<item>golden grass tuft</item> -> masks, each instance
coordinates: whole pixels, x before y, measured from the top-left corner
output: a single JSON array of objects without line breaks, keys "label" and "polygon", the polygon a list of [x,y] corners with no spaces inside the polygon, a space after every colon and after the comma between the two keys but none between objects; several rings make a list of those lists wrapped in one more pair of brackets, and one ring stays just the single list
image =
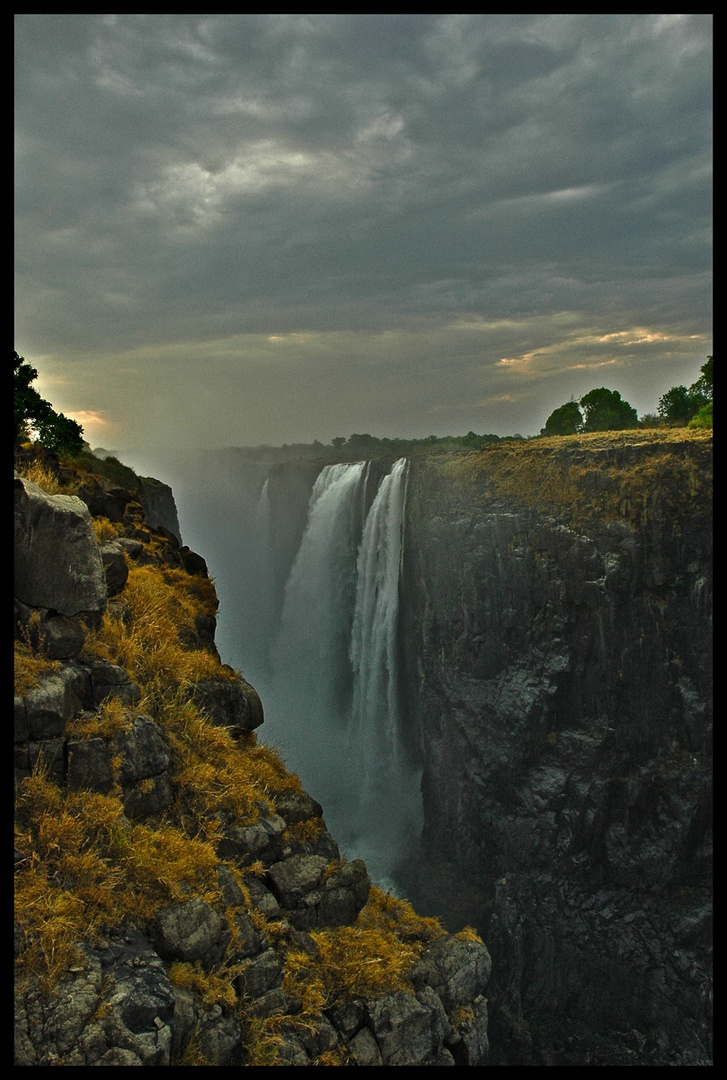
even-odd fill
[{"label": "golden grass tuft", "polygon": [[19,467],[18,473],[25,479],[39,487],[49,495],[66,494],[73,494],[75,490],[74,486],[61,481],[55,473],[41,461],[37,459]]},{"label": "golden grass tuft", "polygon": [[185,646],[179,631],[184,628],[194,631],[196,616],[214,614],[216,599],[213,584],[206,579],[195,578],[183,572],[151,565],[131,568],[122,596],[128,606],[130,617],[122,619],[114,612],[107,612],[103,617],[101,629],[89,636],[86,645],[86,653],[120,664],[136,682],[142,684],[151,699],[162,699],[174,688],[182,684],[214,677],[232,679],[236,674],[212,654],[202,649],[193,650]]},{"label": "golden grass tuft", "polygon": [[30,646],[24,642],[14,641],[14,694],[24,696],[41,684],[44,675],[59,670],[61,666],[60,661],[50,659],[32,650]]},{"label": "golden grass tuft", "polygon": [[66,734],[71,737],[86,739],[99,737],[109,739],[118,734],[127,733],[131,728],[137,715],[137,711],[124,704],[117,698],[109,697],[99,705],[95,711],[84,713],[66,723]]},{"label": "golden grass tuft", "polygon": [[101,516],[92,518],[92,526],[95,538],[98,544],[103,544],[110,541],[116,540],[121,534],[120,527],[106,518]]},{"label": "golden grass tuft", "polygon": [[244,968],[243,963],[223,967],[210,971],[205,970],[199,963],[177,962],[171,964],[168,974],[171,982],[178,987],[198,993],[207,1007],[218,1005],[227,1010],[235,1009],[238,1001],[233,982]]},{"label": "golden grass tuft", "polygon": [[482,939],[476,930],[470,926],[466,926],[454,935],[457,938],[462,941],[469,941],[483,944]]}]

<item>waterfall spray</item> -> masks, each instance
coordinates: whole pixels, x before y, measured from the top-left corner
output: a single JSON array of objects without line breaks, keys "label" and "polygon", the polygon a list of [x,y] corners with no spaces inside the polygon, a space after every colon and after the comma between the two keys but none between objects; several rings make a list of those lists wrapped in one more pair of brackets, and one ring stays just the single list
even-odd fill
[{"label": "waterfall spray", "polygon": [[401,458],[383,478],[366,515],[368,466],[362,462],[326,466],[319,475],[311,495],[306,529],[287,584],[280,634],[273,653],[273,681],[267,692],[266,733],[278,742],[312,794],[323,803],[327,821],[346,855],[364,857],[375,880],[393,888],[397,863],[420,826],[421,805],[418,774],[402,750],[398,647],[399,580],[402,561],[407,462]]}]

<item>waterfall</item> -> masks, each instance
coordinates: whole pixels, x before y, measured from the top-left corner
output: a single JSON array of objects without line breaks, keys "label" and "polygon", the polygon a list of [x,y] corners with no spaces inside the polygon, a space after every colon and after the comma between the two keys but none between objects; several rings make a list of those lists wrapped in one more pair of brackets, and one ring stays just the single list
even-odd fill
[{"label": "waterfall", "polygon": [[281,629],[274,653],[275,682],[294,683],[296,693],[305,695],[312,709],[329,713],[341,711],[344,688],[351,683],[348,649],[356,586],[355,571],[356,552],[360,538],[360,509],[365,462],[325,466],[316,481],[311,495],[306,529],[286,587]]},{"label": "waterfall", "polygon": [[407,462],[400,458],[382,480],[367,512],[369,468],[365,462],[326,466],[318,476],[310,498],[306,528],[287,583],[280,632],[272,653],[271,684],[265,691],[266,723],[260,737],[275,743],[313,796],[323,804],[325,817],[344,854],[365,859],[372,877],[387,888],[395,887],[396,866],[420,829],[421,804],[418,773],[402,750],[398,649],[399,578],[402,561]]},{"label": "waterfall", "polygon": [[353,725],[360,744],[367,739],[375,753],[368,754],[364,763],[365,789],[373,795],[379,783],[395,769],[400,755],[400,719],[398,661],[398,640],[399,580],[402,556],[406,475],[406,459],[400,459],[382,481],[366,520],[357,561],[357,591],[349,654],[353,669]]}]

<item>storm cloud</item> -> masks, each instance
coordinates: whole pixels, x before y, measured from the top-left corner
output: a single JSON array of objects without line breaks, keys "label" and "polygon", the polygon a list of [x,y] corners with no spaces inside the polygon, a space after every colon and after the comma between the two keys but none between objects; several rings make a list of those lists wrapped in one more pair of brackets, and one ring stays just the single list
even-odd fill
[{"label": "storm cloud", "polygon": [[39,388],[57,407],[81,420],[90,442],[119,448],[279,444],[367,432],[392,438],[475,432],[536,434],[554,407],[599,385],[617,389],[643,414],[671,385],[694,382],[711,346],[711,15],[16,15],[16,348],[40,370]]}]

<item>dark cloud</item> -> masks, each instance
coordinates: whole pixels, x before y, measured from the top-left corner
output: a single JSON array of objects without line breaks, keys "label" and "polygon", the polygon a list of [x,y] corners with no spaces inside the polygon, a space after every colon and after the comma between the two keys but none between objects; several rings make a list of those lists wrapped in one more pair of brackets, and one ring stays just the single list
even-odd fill
[{"label": "dark cloud", "polygon": [[[479,348],[489,361],[477,371],[479,403],[503,395],[498,321],[512,321],[508,352],[529,353],[532,333],[561,343],[564,359],[573,345],[560,337],[563,312],[574,319],[583,336],[647,326],[662,343],[666,384],[656,385],[653,362],[638,350],[619,368],[621,392],[638,394],[651,410],[672,376],[675,349],[688,382],[710,348],[711,132],[711,15],[269,15],[17,15],[16,20],[17,348],[43,361],[70,411],[104,412],[103,373],[123,355],[138,357],[149,393],[174,375],[173,356],[197,355],[214,372],[221,353],[238,350],[228,386],[257,389],[239,441],[295,441],[302,436],[300,410],[282,403],[287,393],[300,402],[316,389],[314,438],[328,439],[351,411],[346,386],[372,407],[386,363],[388,404],[358,418],[358,427],[386,434],[396,415],[412,434],[436,404],[444,430],[494,430],[509,423],[510,415],[479,404],[457,324],[479,324]],[[265,399],[267,367],[258,365],[256,336],[314,334],[316,351],[299,354],[291,335],[276,409]],[[503,380],[529,434],[543,425],[542,380],[510,369]],[[122,429],[152,439],[130,419],[140,411],[135,385],[112,395]],[[357,356],[355,371],[327,353],[326,336],[344,334]],[[571,378],[557,351],[547,374],[555,407]],[[450,417],[442,416],[438,360],[445,350]],[[418,349],[416,376],[394,358]],[[200,405],[183,397],[174,406],[184,412]],[[396,335],[396,348],[380,351],[386,334]]]}]

